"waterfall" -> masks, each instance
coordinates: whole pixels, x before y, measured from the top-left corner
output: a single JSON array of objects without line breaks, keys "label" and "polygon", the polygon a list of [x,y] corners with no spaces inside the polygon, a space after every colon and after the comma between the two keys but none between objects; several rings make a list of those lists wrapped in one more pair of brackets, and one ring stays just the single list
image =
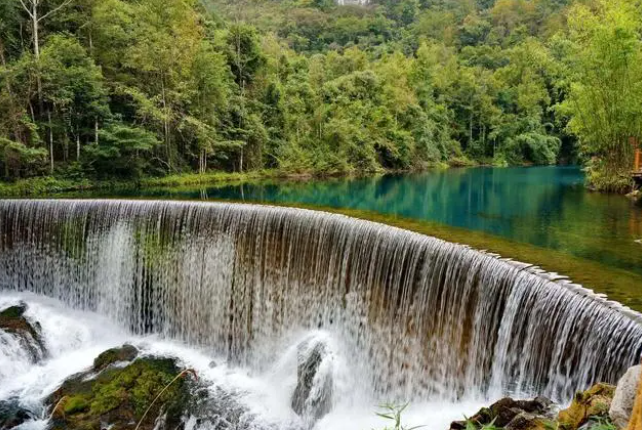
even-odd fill
[{"label": "waterfall", "polygon": [[574,392],[598,381],[615,382],[627,367],[638,361],[642,350],[642,324],[640,315],[574,284],[536,268],[448,242],[379,224],[327,213],[298,209],[236,204],[150,201],[0,200],[0,289],[32,292],[60,300],[76,310],[97,312],[135,334],[153,333],[209,349],[237,363],[259,370],[293,339],[312,331],[328,333],[349,359],[354,380],[381,399],[458,399],[467,396],[500,394],[523,395],[542,394],[558,400],[569,400]]}]

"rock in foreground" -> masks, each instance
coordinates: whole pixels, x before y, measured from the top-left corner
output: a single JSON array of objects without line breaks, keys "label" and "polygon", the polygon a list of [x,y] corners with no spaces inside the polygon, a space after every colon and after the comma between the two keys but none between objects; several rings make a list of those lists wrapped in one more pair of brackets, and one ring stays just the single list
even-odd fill
[{"label": "rock in foreground", "polygon": [[480,429],[485,426],[492,425],[496,427],[514,430],[527,430],[546,429],[545,425],[550,422],[554,414],[554,404],[548,399],[541,397],[531,400],[516,400],[509,398],[502,399],[487,408],[483,408],[466,421],[458,421],[451,424],[450,430],[466,430],[472,428]]},{"label": "rock in foreground", "polygon": [[614,386],[607,384],[599,383],[583,392],[578,392],[569,408],[560,412],[558,418],[560,430],[575,430],[592,421],[603,421],[608,420],[608,413],[615,390]]},{"label": "rock in foreground", "polygon": [[331,360],[327,344],[322,340],[313,338],[299,345],[297,353],[297,384],[292,399],[292,409],[310,423],[321,418],[330,411],[332,403],[332,389],[333,383],[331,375]]},{"label": "rock in foreground", "polygon": [[0,401],[0,429],[11,429],[18,426],[34,417],[32,413],[20,406],[18,399],[11,399],[6,401]]},{"label": "rock in foreground", "polygon": [[30,323],[24,315],[27,310],[27,306],[24,302],[0,311],[0,330],[16,338],[21,346],[26,350],[34,363],[39,361],[46,356],[46,350],[41,335],[41,329],[39,323]]},{"label": "rock in foreground", "polygon": [[[50,396],[47,403],[54,408],[52,412],[52,429],[76,429],[97,430],[107,428],[114,430],[134,429],[142,418],[139,430],[163,429],[175,429],[182,424],[184,413],[191,399],[191,393],[188,381],[180,376],[183,371],[172,358],[150,357],[137,357],[138,351],[130,345],[106,351],[97,358],[91,370],[71,377],[54,393]],[[151,405],[149,412],[143,417]]]},{"label": "rock in foreground", "polygon": [[642,365],[638,365],[630,368],[618,382],[609,412],[610,417],[614,424],[620,428],[626,427],[631,417],[639,384],[642,377]]},{"label": "rock in foreground", "polygon": [[540,396],[533,400],[514,400],[510,398],[504,398],[487,408],[483,408],[473,416],[466,421],[458,421],[451,424],[450,430],[465,430],[489,428],[511,430],[584,430],[613,428],[609,416],[609,412],[615,391],[615,387],[607,384],[597,384],[583,392],[578,392],[569,408],[556,413],[557,407],[549,400]]}]

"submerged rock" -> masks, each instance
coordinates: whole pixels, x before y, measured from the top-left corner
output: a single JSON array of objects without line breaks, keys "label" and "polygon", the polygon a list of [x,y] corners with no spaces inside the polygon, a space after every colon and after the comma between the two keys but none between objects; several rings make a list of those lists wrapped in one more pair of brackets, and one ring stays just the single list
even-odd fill
[{"label": "submerged rock", "polygon": [[[146,430],[176,429],[183,424],[183,416],[193,396],[187,378],[179,377],[184,372],[172,358],[156,357],[137,357],[138,352],[131,344],[104,352],[97,358],[91,370],[71,377],[47,399],[47,404],[52,408],[52,429],[99,429],[108,428],[112,430],[134,429],[141,420],[139,429]],[[134,360],[125,366],[112,366],[113,363]]]},{"label": "submerged rock", "polygon": [[46,356],[46,350],[41,335],[41,328],[39,322],[30,323],[24,315],[27,309],[27,305],[21,302],[20,304],[10,307],[0,311],[0,330],[1,330],[17,338],[20,344],[28,353],[34,363],[39,361]]},{"label": "submerged rock", "polygon": [[309,421],[316,421],[328,413],[331,408],[332,400],[332,389],[333,383],[331,375],[331,366],[328,347],[324,341],[314,338],[299,345],[297,353],[297,384],[292,399],[292,407],[295,412]]},{"label": "submerged rock", "polygon": [[598,419],[608,419],[609,410],[615,391],[615,387],[609,384],[599,383],[583,392],[578,392],[575,396],[572,403],[569,408],[562,411],[558,414],[559,430],[576,430],[591,420]]},{"label": "submerged rock", "polygon": [[33,414],[25,408],[21,407],[17,399],[11,399],[4,401],[0,401],[0,429],[11,429],[18,426],[35,417]]},{"label": "submerged rock", "polygon": [[552,401],[543,397],[538,397],[532,400],[515,400],[511,398],[505,398],[500,400],[487,408],[483,408],[466,421],[457,421],[452,423],[450,429],[453,430],[463,430],[468,429],[471,422],[477,429],[487,425],[514,430],[527,430],[546,429],[545,425],[553,418],[553,413],[555,407]]},{"label": "submerged rock", "polygon": [[642,376],[642,365],[630,367],[618,382],[611,404],[609,411],[609,415],[614,424],[619,428],[626,427],[631,417],[640,380]]}]

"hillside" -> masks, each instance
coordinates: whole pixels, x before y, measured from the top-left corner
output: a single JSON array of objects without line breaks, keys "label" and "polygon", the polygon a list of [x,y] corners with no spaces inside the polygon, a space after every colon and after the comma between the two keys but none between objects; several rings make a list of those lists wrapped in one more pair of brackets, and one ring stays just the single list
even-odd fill
[{"label": "hillside", "polygon": [[420,169],[435,165],[588,163],[590,182],[598,188],[615,191],[627,188],[631,152],[627,138],[639,135],[642,92],[640,65],[640,15],[637,4],[621,0],[570,3],[552,0],[383,0],[362,5],[338,5],[331,0],[205,2],[170,0],[28,0],[24,5],[6,0],[0,3],[0,54],[0,164],[6,180],[47,175],[75,179],[135,178],[190,172],[274,169],[291,173],[330,173]]}]

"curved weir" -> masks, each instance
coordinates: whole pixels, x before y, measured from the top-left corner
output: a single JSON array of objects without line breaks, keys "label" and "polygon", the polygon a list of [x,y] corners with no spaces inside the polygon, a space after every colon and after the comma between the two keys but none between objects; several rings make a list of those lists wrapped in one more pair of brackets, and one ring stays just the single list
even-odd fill
[{"label": "curved weir", "polygon": [[155,333],[215,351],[232,361],[259,370],[277,359],[292,339],[320,329],[337,343],[350,369],[346,376],[375,399],[457,399],[467,396],[542,394],[564,402],[576,391],[598,381],[615,382],[627,367],[637,362],[642,351],[642,326],[639,315],[567,281],[528,266],[437,239],[370,222],[309,210],[230,204],[130,201],[8,201],[0,201],[0,289],[35,292],[61,300],[73,308],[98,312],[136,334]]}]

